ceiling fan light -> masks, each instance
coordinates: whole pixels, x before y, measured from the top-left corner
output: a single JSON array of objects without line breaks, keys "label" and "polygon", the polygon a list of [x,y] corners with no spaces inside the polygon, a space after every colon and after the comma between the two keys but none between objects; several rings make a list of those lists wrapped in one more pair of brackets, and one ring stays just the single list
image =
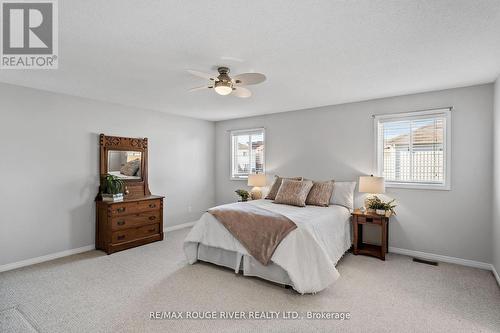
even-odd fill
[{"label": "ceiling fan light", "polygon": [[233,91],[232,86],[230,82],[218,81],[220,82],[216,82],[214,90],[220,95],[228,95]]}]

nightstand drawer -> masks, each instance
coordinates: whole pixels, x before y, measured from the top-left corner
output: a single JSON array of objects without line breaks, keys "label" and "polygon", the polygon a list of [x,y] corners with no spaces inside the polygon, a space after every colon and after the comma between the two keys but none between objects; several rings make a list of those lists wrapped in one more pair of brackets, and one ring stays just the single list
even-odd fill
[{"label": "nightstand drawer", "polygon": [[382,217],[370,216],[366,216],[358,215],[357,217],[356,215],[357,221],[357,223],[366,224],[382,224]]}]

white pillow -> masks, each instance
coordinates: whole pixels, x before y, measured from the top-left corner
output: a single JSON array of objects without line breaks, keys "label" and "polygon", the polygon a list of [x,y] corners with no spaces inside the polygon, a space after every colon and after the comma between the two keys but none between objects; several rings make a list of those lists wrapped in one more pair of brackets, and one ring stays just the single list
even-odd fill
[{"label": "white pillow", "polygon": [[263,186],[265,187],[261,187],[262,195],[263,200],[268,194],[270,190],[271,187],[269,186]]},{"label": "white pillow", "polygon": [[334,186],[333,193],[330,202],[331,204],[343,206],[349,209],[354,209],[354,190],[356,186],[356,182],[339,182],[335,181]]}]

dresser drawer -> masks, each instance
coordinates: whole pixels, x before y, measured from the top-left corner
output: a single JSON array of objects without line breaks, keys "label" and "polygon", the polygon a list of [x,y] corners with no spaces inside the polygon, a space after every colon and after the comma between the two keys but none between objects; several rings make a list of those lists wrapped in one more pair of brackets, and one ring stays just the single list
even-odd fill
[{"label": "dresser drawer", "polygon": [[112,243],[119,243],[126,242],[145,237],[159,233],[159,224],[153,224],[151,225],[147,225],[140,227],[133,228],[116,231],[112,233]]},{"label": "dresser drawer", "polygon": [[160,210],[155,210],[157,211],[152,211],[141,213],[132,214],[112,217],[111,220],[111,227],[113,231],[118,230],[145,225],[148,224],[159,223],[160,219]]},{"label": "dresser drawer", "polygon": [[156,234],[158,234],[160,230],[159,229],[159,224],[155,224],[153,225],[147,225],[136,229],[136,238],[139,238],[148,236]]},{"label": "dresser drawer", "polygon": [[111,242],[114,243],[120,243],[130,241],[135,239],[135,229],[125,229],[125,230],[113,232],[112,234],[112,238]]},{"label": "dresser drawer", "polygon": [[160,207],[160,202],[159,198],[158,200],[147,200],[134,202],[124,203],[118,203],[112,204],[110,208],[111,210],[111,215],[115,216],[120,215],[124,215],[128,214],[139,213],[154,210],[158,210]]},{"label": "dresser drawer", "polygon": [[355,218],[357,218],[357,222],[363,224],[367,224],[371,223],[376,224],[382,224],[382,217],[367,216],[363,216],[359,215]]}]

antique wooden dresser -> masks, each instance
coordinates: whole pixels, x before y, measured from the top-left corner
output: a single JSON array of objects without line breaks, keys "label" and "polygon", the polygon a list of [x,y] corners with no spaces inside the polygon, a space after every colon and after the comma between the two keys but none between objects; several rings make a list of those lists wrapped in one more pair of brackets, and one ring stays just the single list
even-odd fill
[{"label": "antique wooden dresser", "polygon": [[110,174],[122,178],[126,188],[123,201],[115,202],[103,200],[101,190],[96,199],[96,248],[104,251],[109,254],[133,247],[142,245],[156,241],[163,240],[163,203],[164,197],[150,194],[148,183],[147,172],[148,165],[147,158],[147,138],[132,138],[108,136],[100,134],[100,171],[101,177]]}]

